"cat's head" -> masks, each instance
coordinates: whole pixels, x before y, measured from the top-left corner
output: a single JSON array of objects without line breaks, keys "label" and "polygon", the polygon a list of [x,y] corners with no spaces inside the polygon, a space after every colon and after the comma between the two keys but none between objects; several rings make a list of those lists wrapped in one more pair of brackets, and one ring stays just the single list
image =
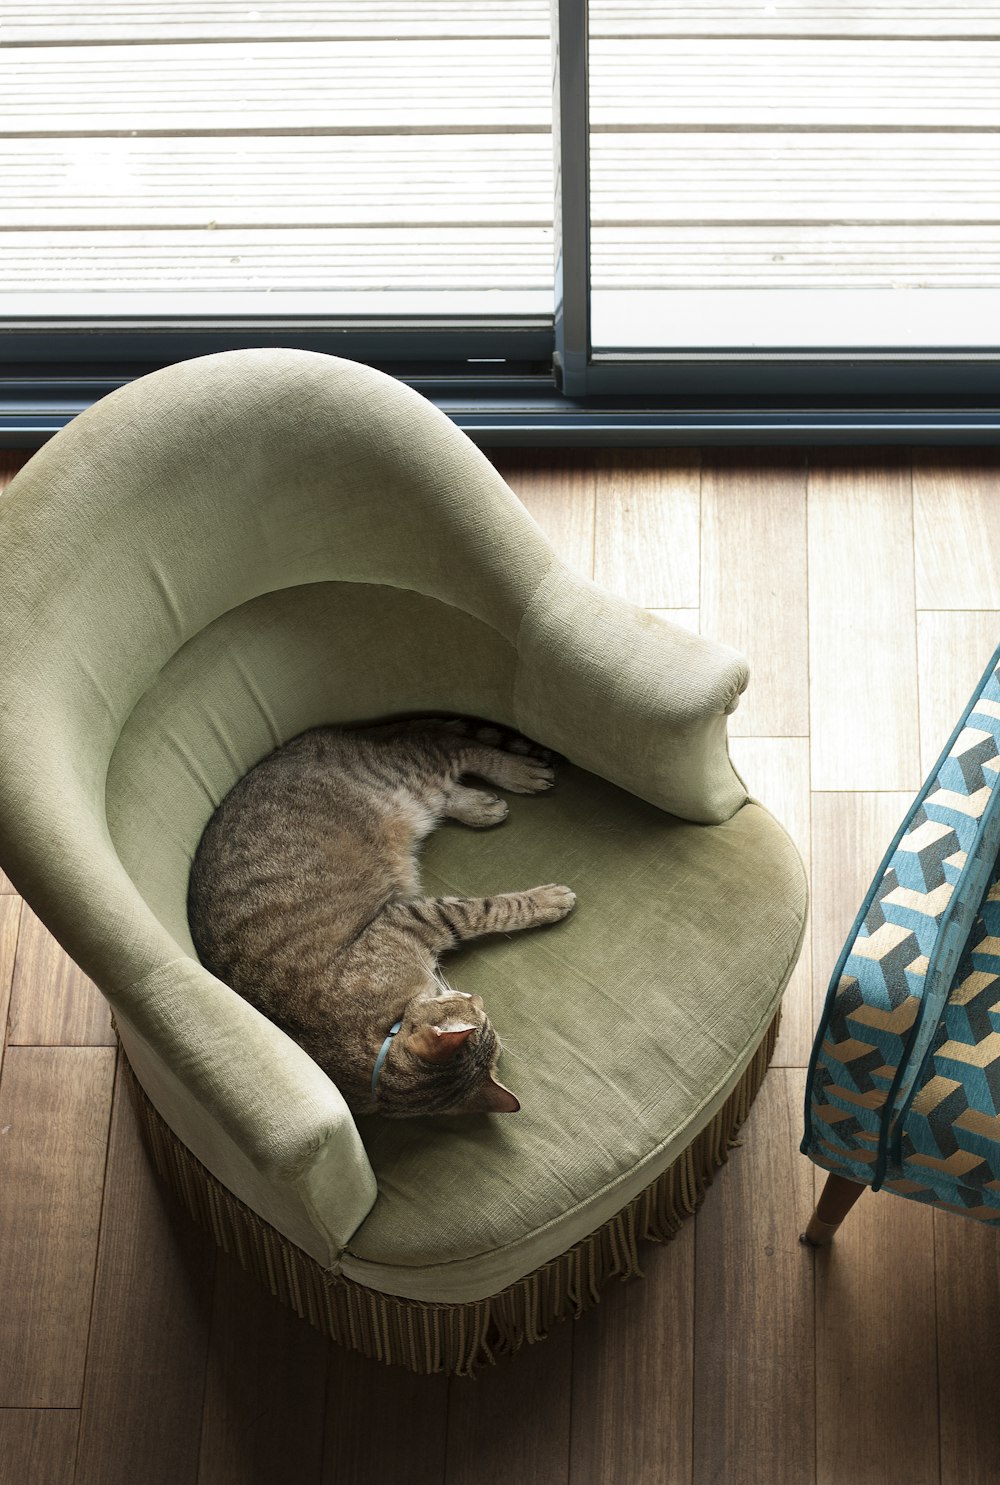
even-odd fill
[{"label": "cat's head", "polygon": [[419,1115],[517,1112],[521,1106],[514,1094],[496,1079],[495,1072],[501,1049],[500,1041],[486,1014],[481,998],[444,986],[415,994],[406,1006],[400,1030],[393,1040],[375,1086],[375,1111],[393,1118]]}]

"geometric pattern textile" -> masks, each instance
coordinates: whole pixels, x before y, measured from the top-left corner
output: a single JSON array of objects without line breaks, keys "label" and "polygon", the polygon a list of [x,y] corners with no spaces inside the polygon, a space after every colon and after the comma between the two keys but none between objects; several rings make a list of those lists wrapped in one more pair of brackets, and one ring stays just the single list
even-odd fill
[{"label": "geometric pattern textile", "polygon": [[997,650],[945,748],[897,832],[873,880],[835,967],[810,1061],[802,1151],[820,1166],[850,1179],[987,1222],[1000,1223],[1000,797],[1000,654]]}]

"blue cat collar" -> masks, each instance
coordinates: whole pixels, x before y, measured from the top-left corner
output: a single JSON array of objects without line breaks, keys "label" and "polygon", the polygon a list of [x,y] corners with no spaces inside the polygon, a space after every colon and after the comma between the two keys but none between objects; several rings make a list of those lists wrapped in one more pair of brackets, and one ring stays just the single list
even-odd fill
[{"label": "blue cat collar", "polygon": [[371,1095],[373,1104],[376,1097],[376,1089],[377,1081],[395,1035],[400,1031],[402,1024],[402,1019],[396,1021],[385,1038],[376,1059],[373,1071],[371,1085]]}]

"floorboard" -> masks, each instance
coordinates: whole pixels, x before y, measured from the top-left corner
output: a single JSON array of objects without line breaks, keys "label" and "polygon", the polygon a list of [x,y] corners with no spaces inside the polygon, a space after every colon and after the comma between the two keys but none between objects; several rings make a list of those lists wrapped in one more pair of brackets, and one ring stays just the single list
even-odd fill
[{"label": "floorboard", "polygon": [[103,1186],[115,1054],[107,1048],[7,1047],[0,1084],[0,1189],[0,1292],[4,1323],[0,1329],[0,1408],[79,1408],[81,1399]]},{"label": "floorboard", "polygon": [[160,1188],[139,1141],[138,1128],[120,1071],[116,1084],[83,1394],[76,1485],[197,1485],[199,1449],[216,1249],[176,1208]]},{"label": "floorboard", "polygon": [[[497,454],[499,468],[568,562],[671,620],[744,645],[754,662],[750,689],[733,724],[732,757],[753,792],[788,828],[811,872],[810,944],[789,987],[777,1057],[749,1120],[697,1216],[672,1243],[643,1250],[644,1280],[610,1286],[596,1309],[474,1380],[412,1377],[326,1344],[249,1282],[163,1196],[144,1159],[129,1104],[116,1084],[103,1004],[0,879],[0,1191],[0,1485],[266,1485],[285,1476],[317,1485],[512,1485],[981,1485],[992,1485],[1000,1444],[995,1388],[1000,1272],[996,1232],[885,1194],[865,1194],[827,1254],[809,1255],[796,1241],[822,1177],[798,1154],[805,1061],[827,982],[877,864],[1000,637],[1000,544],[990,506],[993,453],[810,451],[804,499],[797,455],[667,451],[574,453],[552,450]],[[797,699],[769,654],[754,656],[763,633],[799,678]],[[0,487],[24,456],[0,451]],[[791,623],[772,589],[788,595]]]},{"label": "floorboard", "polygon": [[79,1415],[74,1409],[0,1407],[0,1485],[59,1485],[72,1481]]},{"label": "floorboard", "polygon": [[115,1040],[107,1003],[93,984],[65,953],[29,907],[25,906],[22,913],[11,995],[8,1041],[12,1044],[67,1046],[97,1045],[112,1046]]},{"label": "floorboard", "polygon": [[445,1485],[536,1485],[568,1485],[569,1477],[573,1333],[569,1321],[553,1326],[544,1344],[527,1347],[474,1380],[454,1378],[450,1384]]},{"label": "floorboard", "polygon": [[691,1480],[694,1389],[695,1223],[686,1223],[676,1237],[664,1245],[650,1246],[642,1255],[643,1278],[614,1286],[603,1301],[574,1325],[570,1485],[686,1485]]},{"label": "floorboard", "polygon": [[0,894],[0,1070],[2,1070],[3,1053],[5,1048],[11,985],[13,976],[18,934],[22,908],[21,899],[11,894]]},{"label": "floorboard", "polygon": [[1000,609],[1000,568],[987,557],[995,548],[995,507],[1000,458],[994,449],[976,450],[916,450],[913,465],[914,525],[916,565],[916,604],[920,609]]},{"label": "floorboard", "polygon": [[992,1485],[1000,1455],[1000,1410],[996,1405],[996,1372],[997,1338],[1000,1333],[1000,1249],[995,1232],[978,1223],[935,1212],[935,1273],[941,1450],[941,1485]]},{"label": "floorboard", "polygon": [[[816,1485],[841,1485],[847,1479],[859,1485],[883,1485],[890,1481],[916,1485],[935,1485],[939,1478],[939,1455],[935,1310],[934,1216],[930,1209],[887,1193],[864,1193],[829,1249],[816,1252]],[[824,1173],[815,1171],[817,1195]]]},{"label": "floorboard", "polygon": [[835,452],[819,453],[810,460],[808,492],[809,623],[810,673],[821,683],[811,685],[811,769],[814,790],[916,790],[920,782],[910,465],[906,457],[887,450],[866,454]]},{"label": "floorboard", "polygon": [[811,1256],[797,1240],[811,1207],[812,1170],[797,1154],[804,1086],[802,1070],[774,1069],[768,1076],[741,1137],[741,1143],[707,1195],[697,1219],[695,1333],[694,1485],[716,1485],[731,1481],[746,1485],[774,1485],[775,1481],[812,1485],[815,1456],[813,1408],[813,1278]]},{"label": "floorboard", "polygon": [[323,1485],[369,1485],[373,1481],[406,1481],[409,1485],[444,1485],[448,1418],[448,1379],[442,1375],[418,1376],[331,1346],[326,1394]]},{"label": "floorboard", "polygon": [[700,520],[700,460],[697,451],[684,450],[637,450],[595,454],[596,484],[595,578],[604,587],[641,606],[655,608],[692,608],[700,606],[699,571]]},{"label": "floorboard", "polygon": [[256,1485],[287,1478],[297,1485],[319,1485],[323,1465],[324,1415],[328,1343],[306,1323],[265,1292],[232,1261],[221,1258],[217,1265],[202,1426],[198,1485],[227,1485],[237,1480]]},{"label": "floorboard", "polygon": [[[731,756],[751,795],[772,812],[790,834],[809,874],[811,861],[811,795],[809,785],[809,746],[806,737],[736,737],[731,740]],[[807,1064],[815,1027],[812,978],[811,937],[807,929],[800,957],[787,986],[782,1006],[782,1022],[773,1061],[775,1066],[801,1067]]]},{"label": "floorboard", "polygon": [[752,682],[730,722],[731,736],[804,737],[809,733],[808,630],[806,534],[806,462],[800,451],[706,450],[702,466],[701,579],[702,633],[735,647],[748,657]]},{"label": "floorboard", "polygon": [[921,772],[926,778],[946,744],[981,676],[1000,643],[1000,611],[918,611],[918,673],[921,749]]}]

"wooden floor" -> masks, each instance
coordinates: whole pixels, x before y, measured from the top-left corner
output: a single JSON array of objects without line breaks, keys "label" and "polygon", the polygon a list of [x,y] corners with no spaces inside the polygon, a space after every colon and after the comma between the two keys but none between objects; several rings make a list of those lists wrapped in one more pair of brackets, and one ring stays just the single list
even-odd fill
[{"label": "wooden floor", "polygon": [[[94,0],[5,0],[0,72],[0,311],[30,314],[140,311],[552,313],[553,301],[549,0],[245,0]],[[1000,6],[975,0],[781,0],[718,0],[698,7],[675,0],[591,0],[593,278],[597,294],[760,289],[957,290],[1000,287]],[[608,299],[625,324],[630,306]]]},{"label": "wooden floor", "polygon": [[[1000,531],[995,518],[1000,452],[671,451],[503,454],[499,466],[571,564],[634,600],[746,651],[753,682],[732,721],[733,753],[750,786],[786,823],[812,871],[812,933],[788,994],[781,1044],[742,1139],[696,1217],[669,1246],[646,1249],[644,1281],[614,1286],[595,1310],[474,1381],[415,1378],[334,1349],[254,1287],[164,1202],[149,1175],[120,1083],[104,1005],[8,888],[0,896],[0,1022],[7,1025],[0,1098],[0,1474],[2,1485],[573,1485],[983,1485],[1000,1479],[1000,1250],[996,1233],[885,1194],[864,1196],[831,1251],[814,1255],[797,1244],[819,1177],[798,1151],[804,1070],[820,998],[858,902],[887,842],[1000,637]],[[8,475],[23,456],[6,453],[0,467]]]}]

